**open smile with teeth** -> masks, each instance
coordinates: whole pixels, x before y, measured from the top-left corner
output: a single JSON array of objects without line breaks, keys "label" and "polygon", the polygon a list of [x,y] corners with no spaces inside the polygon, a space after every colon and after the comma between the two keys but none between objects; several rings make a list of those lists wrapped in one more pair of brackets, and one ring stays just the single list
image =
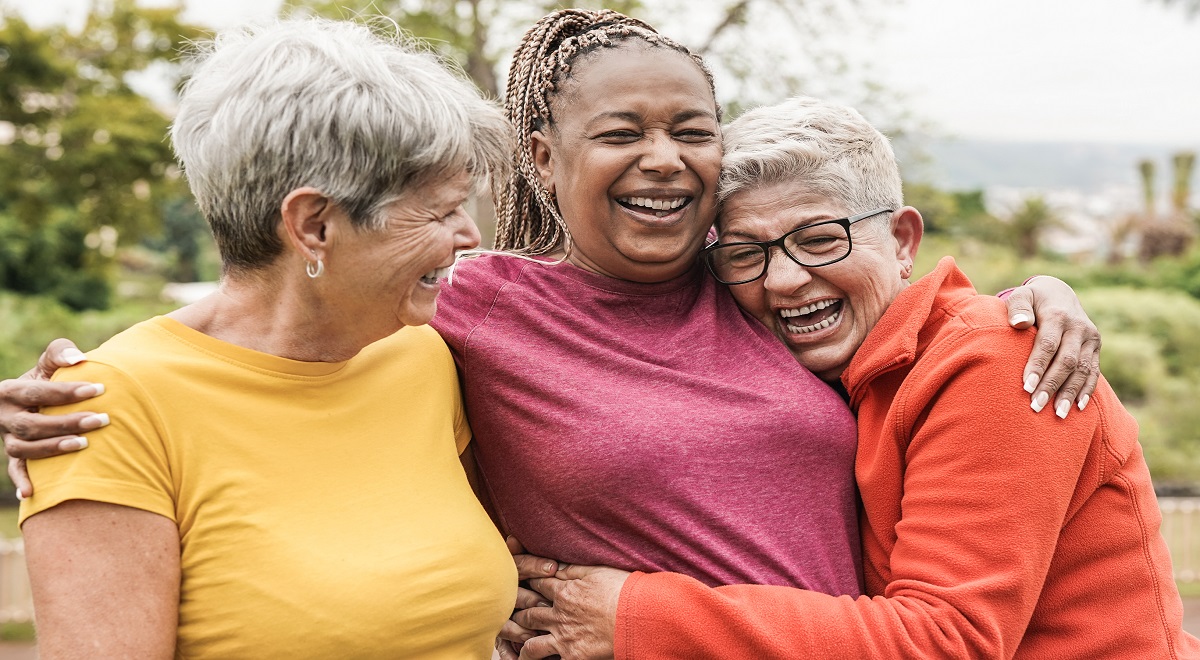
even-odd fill
[{"label": "open smile with teeth", "polygon": [[623,206],[632,210],[643,212],[651,212],[657,217],[663,217],[686,205],[693,198],[685,197],[658,199],[643,197],[626,197],[616,199]]},{"label": "open smile with teeth", "polygon": [[447,278],[450,274],[452,267],[448,266],[434,269],[420,278],[421,282],[427,284],[437,284],[439,280]]},{"label": "open smile with teeth", "polygon": [[834,324],[840,319],[842,308],[842,301],[835,299],[826,299],[796,308],[782,309],[778,311],[788,332],[795,334],[805,334],[824,329]]}]

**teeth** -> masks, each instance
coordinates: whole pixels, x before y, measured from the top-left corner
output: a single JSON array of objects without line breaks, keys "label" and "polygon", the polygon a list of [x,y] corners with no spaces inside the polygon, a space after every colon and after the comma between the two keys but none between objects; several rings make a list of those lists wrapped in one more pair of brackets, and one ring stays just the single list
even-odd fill
[{"label": "teeth", "polygon": [[798,326],[787,324],[788,331],[795,334],[804,334],[809,333],[829,327],[840,318],[840,311],[833,313],[827,318],[815,324],[806,326]]},{"label": "teeth", "polygon": [[669,211],[680,207],[687,201],[688,197],[683,197],[671,199],[658,199],[634,197],[618,198],[620,202],[634,206],[638,206],[660,211]]},{"label": "teeth", "polygon": [[450,267],[441,267],[443,268],[438,268],[425,274],[421,279],[427,282],[432,283],[449,276],[451,269]]},{"label": "teeth", "polygon": [[797,309],[786,309],[780,310],[780,316],[787,318],[809,314],[826,308],[836,303],[838,301],[826,299],[809,305],[803,306]]}]

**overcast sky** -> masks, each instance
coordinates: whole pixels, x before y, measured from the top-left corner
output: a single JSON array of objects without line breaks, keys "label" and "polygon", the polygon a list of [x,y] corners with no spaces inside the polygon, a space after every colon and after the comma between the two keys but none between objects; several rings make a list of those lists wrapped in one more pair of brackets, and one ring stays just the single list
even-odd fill
[{"label": "overcast sky", "polygon": [[[912,110],[944,133],[961,137],[1007,140],[1156,143],[1178,147],[1200,148],[1200,17],[1189,21],[1182,7],[1164,7],[1161,0],[906,0],[884,9],[886,33],[855,45],[885,83],[906,93]],[[218,27],[275,14],[281,0],[188,0],[188,19]],[[15,7],[32,21],[80,20],[88,0],[0,0],[0,6]],[[159,0],[143,0],[145,4],[164,4]]]}]

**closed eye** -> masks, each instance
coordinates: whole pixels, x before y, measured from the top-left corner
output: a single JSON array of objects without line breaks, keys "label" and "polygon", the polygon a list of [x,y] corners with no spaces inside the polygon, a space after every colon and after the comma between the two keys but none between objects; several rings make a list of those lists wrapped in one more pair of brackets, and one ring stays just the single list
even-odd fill
[{"label": "closed eye", "polygon": [[602,133],[596,136],[597,139],[613,142],[624,142],[637,140],[641,137],[639,133],[629,130],[615,130]]},{"label": "closed eye", "polygon": [[676,138],[680,139],[686,142],[702,142],[711,140],[715,138],[715,134],[711,131],[699,129],[689,129],[681,131],[675,133]]}]

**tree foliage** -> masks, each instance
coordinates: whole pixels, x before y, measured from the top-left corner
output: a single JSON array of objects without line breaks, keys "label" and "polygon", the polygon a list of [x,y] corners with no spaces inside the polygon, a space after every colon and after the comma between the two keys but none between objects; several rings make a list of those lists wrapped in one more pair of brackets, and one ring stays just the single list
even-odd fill
[{"label": "tree foliage", "polygon": [[93,3],[82,30],[75,34],[62,26],[35,28],[16,15],[0,15],[0,232],[7,246],[0,253],[0,287],[28,293],[51,293],[75,308],[105,306],[108,288],[105,272],[119,240],[127,243],[159,229],[161,203],[184,194],[165,134],[169,122],[161,110],[132,86],[131,80],[148,69],[169,76],[180,46],[202,32],[178,20],[181,7],[142,8],[132,0],[115,0],[109,4]]},{"label": "tree foliage", "polygon": [[[746,107],[800,93],[829,96],[877,110],[872,114],[894,124],[901,116],[885,87],[871,81],[853,64],[846,41],[841,38],[848,30],[872,26],[869,9],[898,0],[714,0],[700,4],[690,0],[609,0],[572,2],[570,6],[613,9],[648,21],[663,33],[704,55],[717,74],[719,100],[734,116]],[[294,0],[291,10],[339,18],[385,16],[416,36],[433,41],[444,56],[458,62],[483,91],[499,95],[510,56],[524,30],[545,13],[565,5],[550,1],[519,2],[512,0]]]}]

